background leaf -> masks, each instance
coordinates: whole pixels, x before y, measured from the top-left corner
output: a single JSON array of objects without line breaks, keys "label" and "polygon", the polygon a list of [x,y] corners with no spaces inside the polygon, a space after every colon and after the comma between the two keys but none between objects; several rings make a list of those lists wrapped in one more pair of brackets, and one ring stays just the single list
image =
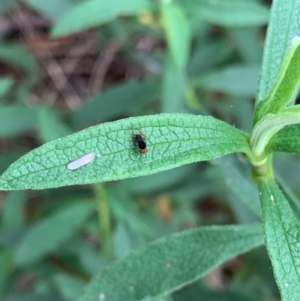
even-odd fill
[{"label": "background leaf", "polygon": [[0,98],[1,98],[7,94],[7,93],[12,87],[14,83],[13,79],[10,77],[1,77],[0,80]]},{"label": "background leaf", "polygon": [[82,293],[84,285],[84,282],[74,277],[70,276],[66,274],[60,273],[61,274],[56,274],[54,277],[54,282],[63,296],[69,301],[75,301],[80,294]]},{"label": "background leaf", "polygon": [[7,285],[9,285],[9,278],[11,270],[12,260],[11,252],[12,251],[8,250],[1,249],[0,254],[0,261],[1,265],[0,274],[0,297],[2,298],[6,289]]},{"label": "background leaf", "polygon": [[184,1],[186,6],[191,10],[196,10],[199,17],[204,19],[205,21],[209,22],[223,26],[231,26],[235,27],[252,26],[266,24],[268,21],[269,15],[268,10],[266,7],[255,1],[241,0],[237,1],[233,0],[221,0],[213,1],[207,0],[203,1],[191,0],[187,0],[189,1]]},{"label": "background leaf", "polygon": [[260,70],[258,66],[241,65],[239,66],[230,66],[225,69],[212,72],[204,75],[198,78],[193,79],[193,84],[206,90],[212,91],[216,91],[238,96],[254,96],[255,94],[258,79]]},{"label": "background leaf", "polygon": [[8,106],[0,106],[0,137],[9,137],[16,136],[27,131],[32,130],[36,128],[36,112],[28,107],[21,105],[12,105]]},{"label": "background leaf", "polygon": [[224,179],[226,184],[231,192],[237,196],[237,198],[247,206],[255,213],[259,216],[261,215],[261,209],[259,201],[259,197],[256,185],[248,179],[246,177],[239,169],[232,164],[226,163],[223,167],[224,175]]},{"label": "background leaf", "polygon": [[70,239],[87,218],[93,211],[94,207],[92,203],[85,201],[87,202],[80,202],[72,204],[72,207],[67,207],[52,215],[52,216],[40,221],[35,225],[33,225],[31,229],[23,239],[17,249],[15,256],[15,262],[19,265],[26,265],[38,260],[45,255],[56,250],[60,245]]},{"label": "background leaf", "polygon": [[175,5],[171,2],[162,4],[162,15],[165,28],[166,34],[167,39],[171,56],[179,70],[184,69],[187,63],[189,55],[190,42],[191,34],[188,21],[186,17],[180,7]]},{"label": "background leaf", "polygon": [[72,1],[73,0],[54,0],[47,2],[42,2],[38,0],[25,0],[26,2],[36,10],[40,12],[47,17],[54,21],[58,20],[71,9],[72,9],[74,5]]},{"label": "background leaf", "polygon": [[24,212],[25,202],[26,198],[24,193],[19,191],[16,191],[8,193],[6,200],[5,199],[5,204],[3,212],[2,221],[4,229],[11,229],[15,228],[24,224]]},{"label": "background leaf", "polygon": [[261,65],[263,49],[262,45],[259,42],[261,37],[261,33],[259,29],[255,27],[235,27],[228,29],[228,33],[239,51],[239,55],[241,55],[247,64],[254,65]]},{"label": "background leaf", "polygon": [[174,301],[199,301],[199,296],[201,296],[200,300],[209,301],[260,301],[261,299],[257,296],[255,296],[246,292],[242,292],[242,288],[240,291],[230,290],[232,289],[226,290],[220,290],[222,291],[215,290],[215,291],[199,286],[191,288],[186,288],[174,295]]},{"label": "background leaf", "polygon": [[263,220],[266,245],[273,267],[276,280],[279,288],[281,292],[282,300],[291,301],[297,301],[300,294],[300,288],[299,284],[300,280],[300,260],[299,255],[300,243],[299,239],[300,235],[300,227],[299,223],[294,216],[292,211],[286,199],[276,184],[274,180],[270,179],[268,180],[261,178],[258,181],[263,212]]},{"label": "background leaf", "polygon": [[35,59],[33,55],[23,47],[17,44],[13,43],[6,43],[2,41],[0,43],[0,61],[6,63],[11,64],[19,69],[24,73],[24,77],[23,81],[24,81],[26,85],[31,86],[37,82],[39,74],[38,70],[38,66]]},{"label": "background leaf", "polygon": [[37,112],[37,118],[39,131],[39,135],[42,142],[48,142],[62,137],[72,133],[71,129],[65,124],[61,121],[57,113],[49,108],[43,107],[45,108],[39,108]]},{"label": "background leaf", "polygon": [[116,301],[126,300],[130,301],[141,300],[147,297],[156,297],[170,292],[202,276],[214,267],[227,260],[258,246],[262,244],[261,225],[248,225],[246,226],[240,226],[206,227],[190,230],[172,235],[164,238],[138,251],[132,253],[124,259],[112,264],[100,274],[94,278],[92,282],[87,288],[80,301],[90,301],[98,299]]},{"label": "background leaf", "polygon": [[133,111],[138,109],[151,101],[155,100],[160,96],[161,84],[156,78],[148,78],[138,82],[135,81],[119,84],[105,90],[88,100],[79,108],[73,112],[71,119],[75,126],[79,128],[85,125],[94,124],[118,117],[121,112],[126,113],[131,115]]},{"label": "background leaf", "polygon": [[185,71],[177,66],[175,60],[168,53],[165,58],[165,66],[163,78],[162,97],[162,111],[164,112],[171,113],[181,111],[184,103],[185,97],[186,78]]},{"label": "background leaf", "polygon": [[[26,155],[12,165],[1,177],[1,189],[26,189],[31,188],[38,189],[76,184],[91,183],[102,181],[108,181],[137,176],[150,174],[197,161],[213,159],[220,156],[234,152],[249,152],[246,134],[225,123],[214,118],[181,114],[163,114],[158,115],[130,118],[96,126],[58,140],[50,142]],[[76,170],[66,169],[69,163],[89,153],[94,153],[96,157],[94,161]],[[140,131],[145,132],[148,150],[147,154],[140,154],[138,149],[133,140],[133,134]]]},{"label": "background leaf", "polygon": [[[52,35],[57,36],[66,35],[93,27],[101,25],[114,19],[122,15],[123,16],[133,15],[139,12],[144,11],[150,9],[151,5],[150,1],[146,0],[132,0],[129,2],[125,0],[114,0],[110,1],[102,0],[89,0],[84,2],[77,4],[75,8],[73,9],[60,19],[52,30]],[[74,20],[78,20],[75,23]]]}]

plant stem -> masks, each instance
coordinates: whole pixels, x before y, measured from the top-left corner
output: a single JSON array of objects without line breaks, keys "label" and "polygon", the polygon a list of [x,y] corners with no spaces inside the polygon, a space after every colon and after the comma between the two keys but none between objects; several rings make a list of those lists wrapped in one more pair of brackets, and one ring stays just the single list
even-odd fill
[{"label": "plant stem", "polygon": [[98,214],[99,226],[99,230],[101,237],[101,246],[100,251],[103,256],[107,259],[109,259],[112,257],[111,246],[111,222],[109,205],[108,205],[106,197],[105,190],[102,184],[96,184],[94,185],[93,185]]}]

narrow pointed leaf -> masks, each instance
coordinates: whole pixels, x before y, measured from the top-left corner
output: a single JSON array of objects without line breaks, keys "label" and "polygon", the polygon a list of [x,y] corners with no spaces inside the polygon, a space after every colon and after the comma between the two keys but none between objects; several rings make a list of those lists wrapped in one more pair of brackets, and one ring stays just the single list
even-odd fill
[{"label": "narrow pointed leaf", "polygon": [[199,11],[202,18],[207,21],[216,24],[223,26],[241,27],[246,26],[255,26],[265,24],[268,22],[269,17],[269,13],[268,8],[254,1],[243,0],[235,1],[230,0],[212,1],[207,0],[203,1],[193,1],[199,3],[199,7],[202,3],[204,4],[201,10]]},{"label": "narrow pointed leaf", "polygon": [[228,29],[228,34],[230,35],[230,39],[235,46],[244,62],[252,65],[260,65],[262,60],[262,54],[263,50],[262,43],[259,42],[261,38],[261,29],[258,27],[243,27],[239,28],[232,28]]},{"label": "narrow pointed leaf", "polygon": [[262,70],[256,102],[259,102],[265,99],[270,92],[279,74],[279,71],[289,46],[293,38],[298,35],[300,31],[299,14],[299,0],[276,0],[272,2],[272,6],[269,26],[268,27],[266,43],[264,50]]},{"label": "narrow pointed leaf", "polygon": [[281,152],[287,152],[291,153],[300,154],[300,126],[299,124],[295,124],[284,128],[280,130],[277,134],[275,134],[269,142],[267,146],[265,151],[266,153]]},{"label": "narrow pointed leaf", "polygon": [[190,44],[191,32],[187,18],[184,14],[182,9],[176,5],[172,3],[166,3],[162,5],[162,15],[166,33],[166,35],[172,59],[173,59],[177,66],[177,68],[181,70],[185,68],[188,60]]},{"label": "narrow pointed leaf", "polygon": [[23,239],[17,249],[15,256],[16,263],[20,265],[30,264],[39,259],[43,256],[49,253],[57,250],[60,245],[70,239],[87,218],[93,211],[94,207],[92,203],[87,201],[83,202],[74,203],[71,207],[67,207],[47,218],[43,219],[36,224],[32,226],[32,228]]},{"label": "narrow pointed leaf", "polygon": [[77,296],[81,294],[83,290],[84,285],[83,281],[79,279],[63,273],[60,273],[55,275],[53,281],[56,286],[63,297],[68,301],[72,301],[76,300]]},{"label": "narrow pointed leaf", "polygon": [[19,135],[27,131],[35,129],[37,124],[36,112],[32,109],[21,105],[4,105],[0,107],[0,137],[5,137],[5,138]]},{"label": "narrow pointed leaf", "polygon": [[299,252],[300,248],[300,226],[293,213],[287,201],[275,182],[273,179],[266,180],[261,178],[258,182],[261,198],[266,246],[272,263],[275,276],[283,301],[298,301],[300,294],[300,256]]},{"label": "narrow pointed leaf", "polygon": [[255,111],[254,119],[254,123],[256,123],[269,113],[277,113],[292,101],[296,95],[299,88],[300,82],[299,72],[300,64],[300,39],[297,35],[293,40],[291,45],[289,45],[289,50],[286,56],[279,73],[278,77],[270,93],[265,100],[260,102]]},{"label": "narrow pointed leaf", "polygon": [[0,98],[4,97],[10,90],[12,87],[14,83],[14,82],[13,78],[6,76],[5,78],[4,76],[0,78]]},{"label": "narrow pointed leaf", "polygon": [[56,21],[59,19],[71,9],[72,9],[73,5],[74,5],[71,0],[53,0],[45,2],[38,0],[25,0],[31,7],[45,16],[54,21]]},{"label": "narrow pointed leaf", "polygon": [[39,80],[39,68],[34,56],[34,55],[27,50],[23,47],[18,44],[12,43],[6,43],[2,41],[0,44],[0,61],[10,64],[18,68],[24,75],[24,82],[29,86],[30,86]]},{"label": "narrow pointed leaf", "polygon": [[216,71],[208,73],[200,77],[193,79],[193,83],[198,86],[206,90],[212,91],[216,91],[239,96],[249,96],[253,97],[255,94],[258,79],[259,75],[259,70],[258,66],[246,65],[233,65],[221,70]]},{"label": "narrow pointed leaf", "polygon": [[19,191],[9,192],[5,201],[3,210],[2,211],[2,221],[4,229],[11,229],[19,227],[17,226],[22,226],[24,223],[24,210],[26,198],[26,196],[23,192]]},{"label": "narrow pointed leaf", "polygon": [[185,70],[178,67],[176,63],[168,52],[165,59],[165,65],[163,77],[162,96],[162,111],[169,113],[181,111],[185,101],[186,77]]},{"label": "narrow pointed leaf", "polygon": [[[103,181],[110,181],[154,173],[197,161],[208,160],[234,152],[249,152],[248,139],[247,134],[219,120],[205,116],[197,116],[185,114],[161,114],[157,115],[131,118],[102,124],[48,143],[32,151],[10,166],[0,179],[0,188],[6,190],[29,189],[38,189],[58,187],[68,185],[93,183]],[[145,134],[148,152],[141,154],[133,138],[136,133]]]},{"label": "narrow pointed leaf", "polygon": [[48,142],[62,137],[72,133],[71,129],[59,118],[59,114],[55,111],[50,109],[51,108],[41,107],[37,112],[37,118],[39,133],[40,138],[42,142]]},{"label": "narrow pointed leaf", "polygon": [[[239,284],[238,290],[232,288],[219,290],[213,290],[203,287],[199,285],[195,285],[184,289],[175,294],[172,300],[175,301],[262,301],[262,298],[249,291],[249,289]],[[198,297],[201,296],[201,298]]]},{"label": "narrow pointed leaf", "polygon": [[105,90],[94,96],[83,104],[81,107],[72,114],[72,121],[78,128],[87,125],[94,124],[108,120],[112,120],[121,115],[133,115],[132,113],[135,109],[147,104],[151,101],[157,100],[159,98],[161,87],[161,83],[155,78],[150,78],[150,77],[140,81],[132,81],[114,85],[114,86]]},{"label": "narrow pointed leaf", "polygon": [[242,172],[232,164],[228,163],[223,165],[224,180],[229,190],[242,202],[255,213],[260,216],[261,214],[261,210],[257,188],[254,182],[250,182]]},{"label": "narrow pointed leaf", "polygon": [[97,275],[87,287],[85,292],[79,301],[92,301],[99,300],[122,301],[132,301],[145,300],[146,297],[155,297],[167,294],[201,277],[217,266],[229,259],[259,246],[263,243],[263,238],[260,224],[252,224],[254,225],[236,226],[220,226],[204,227],[190,230],[168,236],[161,239],[131,254],[123,259],[112,264],[105,269],[101,274]]},{"label": "narrow pointed leaf", "polygon": [[65,35],[73,33],[93,27],[98,26],[113,20],[120,16],[128,16],[133,15],[146,10],[151,7],[151,2],[147,0],[133,0],[129,1],[125,0],[113,0],[109,1],[105,0],[88,0],[78,4],[58,21],[53,30],[52,33],[54,36],[58,36]]}]

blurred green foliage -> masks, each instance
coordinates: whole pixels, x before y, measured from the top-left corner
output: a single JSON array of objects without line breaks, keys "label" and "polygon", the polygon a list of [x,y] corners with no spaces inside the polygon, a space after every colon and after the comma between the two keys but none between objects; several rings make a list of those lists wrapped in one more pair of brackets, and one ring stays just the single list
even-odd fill
[{"label": "blurred green foliage", "polygon": [[[211,115],[249,132],[251,128],[255,94],[259,76],[266,25],[269,19],[268,1],[228,0],[224,1],[194,0],[155,1],[137,0],[53,0],[49,1],[31,0],[6,0],[0,2],[0,18],[14,21],[18,13],[30,10],[45,18],[43,33],[50,40],[60,36],[92,31],[99,54],[112,40],[121,43],[115,63],[106,72],[103,82],[104,90],[89,94],[76,106],[70,106],[66,99],[47,101],[43,98],[47,83],[41,72],[46,62],[24,42],[19,31],[27,38],[26,33],[34,30],[34,24],[17,30],[12,26],[0,31],[0,167],[1,173],[15,160],[37,146],[72,133],[89,126],[124,117],[176,112]],[[7,301],[61,300],[66,301],[78,300],[86,284],[110,263],[163,236],[201,225],[238,223],[242,224],[260,221],[257,189],[251,178],[251,168],[244,158],[232,155],[209,162],[188,165],[149,176],[102,184],[60,188],[55,190],[11,192],[1,194],[0,229],[0,299]],[[247,301],[280,299],[266,251],[261,248],[219,267],[204,278],[165,296],[146,300],[190,300],[221,301],[232,300]],[[276,170],[283,180],[281,184],[291,202],[297,203],[300,192],[298,188],[299,158],[281,154],[276,162]],[[275,81],[273,77],[273,83],[261,83],[260,100],[264,99]],[[274,147],[283,150],[285,145],[279,141]],[[118,76],[123,65],[127,71]],[[99,294],[98,301],[106,297]],[[191,275],[185,282],[193,280]],[[294,135],[290,129],[287,135]]]}]

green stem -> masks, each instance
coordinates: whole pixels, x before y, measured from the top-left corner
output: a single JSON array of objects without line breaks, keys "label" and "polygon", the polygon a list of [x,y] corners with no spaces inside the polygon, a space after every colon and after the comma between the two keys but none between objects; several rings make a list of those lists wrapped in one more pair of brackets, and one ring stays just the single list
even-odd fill
[{"label": "green stem", "polygon": [[254,180],[255,179],[263,178],[266,179],[274,179],[273,165],[272,162],[272,155],[270,156],[268,156],[263,164],[257,165],[253,165],[252,171]]},{"label": "green stem", "polygon": [[101,247],[100,251],[103,256],[107,259],[109,259],[112,257],[111,246],[111,222],[109,205],[108,205],[105,192],[103,185],[99,184],[94,184],[96,185],[93,185],[98,213],[99,227],[101,238]]}]

